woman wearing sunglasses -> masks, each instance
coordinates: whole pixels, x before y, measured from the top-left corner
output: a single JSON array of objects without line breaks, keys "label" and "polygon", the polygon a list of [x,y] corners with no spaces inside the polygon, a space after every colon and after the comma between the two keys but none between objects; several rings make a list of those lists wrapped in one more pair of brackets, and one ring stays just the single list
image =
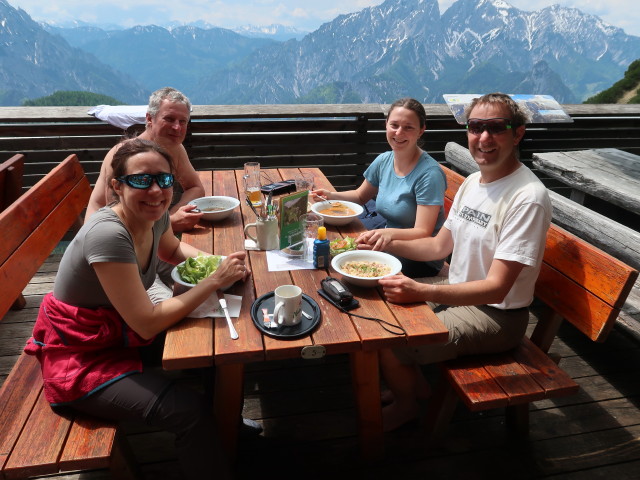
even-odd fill
[{"label": "woman wearing sunglasses", "polygon": [[419,412],[418,398],[430,395],[428,385],[417,366],[446,360],[465,355],[506,351],[516,346],[524,335],[529,316],[527,307],[532,302],[535,283],[541,266],[552,210],[547,190],[537,177],[519,161],[517,148],[525,132],[526,116],[508,95],[497,93],[474,99],[466,111],[469,150],[481,170],[468,176],[455,197],[446,222],[435,237],[417,240],[390,242],[389,249],[417,260],[427,260],[452,255],[448,278],[427,278],[416,281],[400,275],[385,278],[379,281],[388,300],[400,303],[426,301],[449,330],[449,341],[444,344],[381,352],[380,358],[383,375],[391,392],[392,403],[383,409],[384,429],[392,430],[415,418]]},{"label": "woman wearing sunglasses", "polygon": [[102,208],[90,217],[67,248],[61,261],[53,291],[44,298],[27,352],[38,356],[42,366],[46,397],[53,407],[68,406],[93,415],[115,420],[141,419],[148,425],[175,433],[179,459],[187,478],[208,478],[212,471],[225,472],[226,464],[217,441],[210,408],[200,394],[174,384],[159,372],[143,368],[140,354],[141,347],[150,344],[156,336],[183,318],[223,286],[246,278],[249,272],[245,264],[245,252],[236,252],[226,258],[215,273],[184,293],[154,305],[145,291],[155,280],[156,256],[174,265],[201,252],[181,242],[173,234],[168,213],[174,182],[172,158],[161,146],[147,140],[135,139],[124,142],[114,155],[109,185],[118,200]]},{"label": "woman wearing sunglasses", "polygon": [[[444,194],[446,187],[446,177],[436,161],[420,148],[420,140],[426,128],[426,113],[422,104],[415,99],[403,98],[393,103],[388,112],[386,122],[386,138],[392,150],[378,156],[364,173],[365,180],[357,189],[343,192],[333,192],[323,189],[317,189],[312,192],[316,200],[322,199],[345,200],[364,205],[375,197],[377,213],[387,222],[382,227],[362,233],[356,240],[358,248],[384,251],[392,239],[407,240],[426,237],[436,234],[444,222]],[[398,256],[402,263],[402,272],[409,277],[435,276],[443,266],[443,260],[438,259],[428,262],[414,261]]]}]

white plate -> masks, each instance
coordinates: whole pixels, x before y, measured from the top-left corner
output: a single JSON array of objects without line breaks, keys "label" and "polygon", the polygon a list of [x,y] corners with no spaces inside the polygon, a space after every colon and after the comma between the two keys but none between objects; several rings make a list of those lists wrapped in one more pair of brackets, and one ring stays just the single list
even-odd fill
[{"label": "white plate", "polygon": [[[400,261],[395,257],[386,253],[377,251],[361,250],[354,250],[341,253],[335,256],[332,260],[331,265],[334,270],[339,273],[346,282],[360,286],[369,287],[373,287],[377,285],[379,279],[388,276],[397,274],[401,271],[402,265]],[[351,261],[374,261],[379,263],[383,263],[391,267],[391,273],[378,277],[358,277],[343,272],[341,268],[345,263]]]}]

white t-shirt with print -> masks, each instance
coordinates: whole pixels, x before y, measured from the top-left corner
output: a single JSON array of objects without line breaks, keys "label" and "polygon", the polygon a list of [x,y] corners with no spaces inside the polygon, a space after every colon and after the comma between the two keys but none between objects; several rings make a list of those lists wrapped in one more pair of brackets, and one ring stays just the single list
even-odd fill
[{"label": "white t-shirt with print", "polygon": [[480,172],[473,173],[464,181],[455,197],[444,227],[451,231],[454,244],[448,282],[452,284],[485,279],[494,258],[518,262],[525,265],[503,302],[489,305],[501,309],[510,309],[528,306],[533,298],[535,283],[541,267],[546,241],[546,235],[552,216],[552,208],[547,189],[529,168],[523,165],[509,175],[491,183],[480,183]]}]

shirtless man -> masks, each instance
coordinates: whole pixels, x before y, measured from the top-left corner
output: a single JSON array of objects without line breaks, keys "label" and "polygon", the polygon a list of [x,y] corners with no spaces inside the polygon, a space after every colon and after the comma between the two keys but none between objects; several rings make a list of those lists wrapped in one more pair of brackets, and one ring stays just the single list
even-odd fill
[{"label": "shirtless man", "polygon": [[[174,195],[174,203],[169,212],[174,233],[189,230],[201,219],[202,213],[191,213],[194,206],[186,205],[189,201],[204,196],[204,189],[182,143],[186,137],[187,127],[190,116],[191,104],[188,98],[177,90],[170,87],[165,87],[151,94],[146,115],[146,130],[138,137],[156,142],[166,149],[174,159],[176,171],[176,179],[183,192],[177,203]],[[113,147],[106,155],[89,201],[86,214],[85,221],[98,209],[110,203],[109,192],[107,182],[111,175],[111,164],[115,151],[119,148],[119,144]]]}]

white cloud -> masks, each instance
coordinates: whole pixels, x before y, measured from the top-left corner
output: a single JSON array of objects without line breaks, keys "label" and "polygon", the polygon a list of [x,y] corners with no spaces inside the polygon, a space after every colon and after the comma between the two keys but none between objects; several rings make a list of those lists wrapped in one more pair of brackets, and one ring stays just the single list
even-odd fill
[{"label": "white cloud", "polygon": [[[341,14],[355,12],[367,7],[381,4],[384,0],[321,0],[301,2],[297,0],[175,0],[168,2],[164,0],[137,0],[133,2],[114,2],[110,0],[45,0],[8,0],[12,6],[22,8],[37,21],[64,21],[79,20],[127,25],[153,23],[166,23],[173,20],[185,22],[203,20],[216,25],[229,28],[250,23],[261,25],[275,23],[296,26],[302,29],[313,30]],[[637,0],[506,0],[515,7],[527,11],[533,11],[555,4],[577,8],[587,13],[599,16],[607,23],[622,28],[629,34],[640,35],[640,10],[637,6]],[[439,0],[442,13],[452,4],[454,0]]]}]

